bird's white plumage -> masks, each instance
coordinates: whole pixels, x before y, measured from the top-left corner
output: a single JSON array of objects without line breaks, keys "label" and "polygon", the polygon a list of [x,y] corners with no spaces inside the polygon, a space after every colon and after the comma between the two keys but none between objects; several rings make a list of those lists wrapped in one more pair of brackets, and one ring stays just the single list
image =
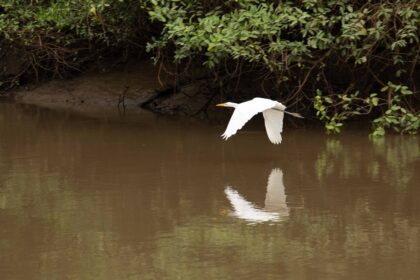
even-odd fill
[{"label": "bird's white plumage", "polygon": [[269,139],[272,143],[276,144],[280,144],[282,140],[282,136],[281,135],[283,127],[283,125],[284,111],[280,111],[272,109],[269,109],[262,112],[264,118],[266,131]]},{"label": "bird's white plumage", "polygon": [[276,168],[271,171],[268,179],[266,196],[265,201],[265,210],[270,211],[274,211],[279,213],[281,218],[283,219],[289,216],[289,208],[287,207],[286,200],[285,188],[283,180],[283,174],[282,170]]},{"label": "bird's white plumage", "polygon": [[275,221],[279,220],[279,213],[268,212],[258,208],[248,201],[243,197],[235,190],[229,186],[225,188],[225,192],[226,196],[230,202],[234,210],[232,214],[238,218],[254,223],[261,222]]},{"label": "bird's white plumage", "polygon": [[281,221],[286,219],[289,215],[289,208],[287,207],[285,189],[283,181],[283,174],[281,170],[275,167],[270,173],[267,184],[265,200],[263,209],[259,208],[255,205],[248,201],[235,190],[231,186],[227,186],[225,189],[226,196],[233,208],[232,216],[245,220],[252,223],[268,222]]},{"label": "bird's white plumage", "polygon": [[235,110],[229,122],[225,132],[221,135],[225,140],[232,136],[248,122],[251,118],[257,114],[262,112],[265,120],[265,125],[268,137],[272,143],[277,144],[281,142],[281,135],[283,124],[284,111],[286,107],[279,102],[272,100],[264,98],[254,98],[254,99],[235,105]]}]

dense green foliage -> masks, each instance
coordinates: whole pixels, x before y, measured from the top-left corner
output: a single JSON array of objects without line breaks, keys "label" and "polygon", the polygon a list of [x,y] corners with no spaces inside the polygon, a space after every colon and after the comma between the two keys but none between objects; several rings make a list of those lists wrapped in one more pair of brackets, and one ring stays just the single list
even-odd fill
[{"label": "dense green foliage", "polygon": [[101,56],[116,51],[126,51],[132,48],[137,48],[139,42],[146,40],[139,31],[145,25],[141,9],[137,1],[109,0],[104,1],[86,0],[59,0],[55,1],[45,0],[30,1],[26,0],[0,0],[0,37],[10,45],[18,49],[23,61],[21,66],[22,70],[18,75],[12,77],[7,82],[12,85],[20,80],[22,75],[31,75],[38,79],[38,73],[45,73],[55,76],[61,76],[72,70],[79,70],[87,61],[91,61]]},{"label": "dense green foliage", "polygon": [[[385,127],[392,127],[397,131],[415,133],[419,127],[419,113],[406,105],[412,102],[405,98],[413,93],[407,86],[414,87],[415,68],[418,60],[419,46],[418,30],[420,19],[417,1],[356,1],[346,0],[324,1],[311,0],[297,1],[215,1],[210,5],[205,1],[183,1],[151,0],[151,18],[164,24],[162,35],[149,44],[149,49],[158,50],[158,59],[162,49],[172,48],[174,61],[190,61],[192,57],[201,59],[206,66],[220,70],[221,65],[235,65],[232,71],[226,66],[224,74],[232,77],[243,71],[263,71],[264,76],[275,80],[275,87],[269,95],[293,104],[301,103],[305,106],[314,100],[314,107],[320,119],[324,121],[328,131],[338,132],[344,119],[373,112],[381,117],[374,122],[375,130],[374,135],[382,135]],[[382,88],[384,93],[376,94]]]},{"label": "dense green foliage", "polygon": [[372,136],[384,136],[386,128],[390,128],[399,133],[416,134],[420,126],[420,120],[419,113],[415,113],[404,107],[403,98],[413,95],[413,92],[403,85],[398,85],[388,82],[388,84],[381,89],[381,96],[374,92],[367,97],[360,97],[359,90],[352,94],[339,94],[333,97],[327,96],[323,96],[320,90],[317,90],[317,94],[315,97],[314,106],[317,115],[321,121],[324,121],[327,132],[340,132],[344,120],[354,116],[370,114],[375,109],[386,108],[384,113],[373,121],[373,131]]},{"label": "dense green foliage", "polygon": [[262,91],[255,94],[266,94],[300,110],[311,108],[325,124],[328,131],[339,132],[344,120],[363,115],[369,115],[376,119],[374,123],[375,135],[382,135],[386,127],[401,132],[416,133],[419,127],[418,92],[416,88],[416,79],[419,49],[420,8],[417,0],[375,1],[337,0],[268,1],[252,0],[218,1],[182,0],[94,0],[48,1],[0,0],[0,36],[28,51],[27,68],[36,71],[50,70],[55,73],[77,67],[107,52],[120,52],[124,48],[139,51],[145,47],[160,62],[176,63],[183,70],[203,65],[216,75],[219,85],[228,90],[236,89],[229,84],[239,83],[243,73],[255,73],[259,78],[254,82],[261,84]]},{"label": "dense green foliage", "polygon": [[[161,38],[150,45],[151,48],[160,48],[172,43],[176,46],[174,58],[178,61],[189,56],[203,53],[206,57],[206,65],[213,67],[224,59],[243,59],[249,62],[258,62],[272,71],[286,71],[290,68],[304,68],[309,58],[320,62],[333,51],[345,60],[351,60],[356,65],[366,63],[369,55],[374,53],[376,48],[382,48],[390,53],[394,64],[403,64],[412,54],[408,48],[405,52],[398,51],[418,43],[417,28],[419,21],[419,14],[414,8],[417,1],[392,1],[396,3],[370,4],[359,5],[357,1],[338,0],[334,1],[319,1],[315,0],[297,1],[278,1],[280,2],[250,0],[244,1],[220,1],[219,5],[206,7],[206,1],[184,1],[152,0],[152,9],[149,13],[152,19],[165,23]],[[395,20],[398,20],[397,26],[391,27]]]}]

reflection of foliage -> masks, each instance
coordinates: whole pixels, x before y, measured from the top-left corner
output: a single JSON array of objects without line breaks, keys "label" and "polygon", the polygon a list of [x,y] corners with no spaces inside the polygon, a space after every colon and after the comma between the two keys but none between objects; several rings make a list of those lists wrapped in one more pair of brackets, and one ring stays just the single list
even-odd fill
[{"label": "reflection of foliage", "polygon": [[334,173],[333,164],[330,163],[335,160],[340,154],[342,151],[342,146],[339,140],[333,139],[328,138],[326,141],[326,146],[322,153],[319,154],[317,159],[315,163],[315,167],[316,173],[319,179],[326,175],[331,175],[333,171]]},{"label": "reflection of foliage", "polygon": [[346,145],[351,145],[352,137],[346,135],[347,139],[343,140],[333,139],[328,138],[324,149],[318,155],[317,161],[315,163],[315,170],[319,180],[327,176],[334,175],[344,179],[353,176],[365,176],[377,180],[379,175],[388,177],[389,183],[399,185],[398,181],[403,180],[407,184],[413,173],[413,163],[417,161],[420,154],[420,149],[417,137],[413,136],[406,139],[402,139],[396,136],[388,139],[380,139],[372,138],[369,146],[361,146],[357,149],[347,148]]},{"label": "reflection of foliage", "polygon": [[[300,157],[292,158],[293,152],[283,161],[287,201],[291,209],[288,221],[273,225],[263,224],[251,226],[232,217],[219,215],[220,209],[230,207],[223,195],[223,179],[208,174],[211,168],[217,176],[218,158],[207,156],[221,148],[201,145],[206,135],[187,134],[170,131],[174,144],[165,137],[152,137],[146,149],[139,148],[138,135],[133,136],[133,127],[109,126],[93,121],[70,120],[53,113],[44,116],[38,111],[38,121],[30,114],[24,114],[11,110],[0,116],[0,222],[0,258],[3,279],[45,279],[63,275],[70,279],[276,279],[282,278],[297,279],[420,279],[418,264],[420,233],[418,222],[420,217],[416,167],[420,153],[419,137],[402,137],[374,138],[368,144],[365,137],[356,136],[329,138],[326,142],[308,141],[308,131],[294,141]],[[273,159],[272,150],[258,149],[258,154],[268,157],[255,162],[238,162],[236,157],[255,155],[256,149],[248,152],[238,147],[233,157],[243,179],[244,185],[255,177],[268,175],[267,158]],[[238,175],[228,166],[233,162],[226,159],[224,168],[234,176]],[[149,162],[140,166],[138,161],[153,158],[160,164]],[[250,189],[263,197],[265,189],[256,190],[252,183]]]},{"label": "reflection of foliage", "polygon": [[[345,275],[352,279],[360,279],[364,272],[358,269],[368,269],[373,265],[383,264],[386,268],[391,261],[380,257],[398,255],[408,266],[392,265],[393,275],[408,275],[416,271],[416,264],[410,260],[416,257],[416,253],[410,249],[416,246],[420,236],[416,228],[403,219],[397,218],[387,221],[379,221],[376,216],[364,209],[366,204],[362,203],[355,208],[347,208],[339,217],[304,211],[293,211],[292,219],[285,223],[276,226],[262,225],[251,227],[243,223],[214,222],[197,218],[187,225],[177,227],[173,233],[173,237],[168,239],[158,239],[157,250],[152,256],[156,270],[169,278],[188,279],[202,278],[204,270],[208,279],[236,279],[253,278],[276,279],[280,276],[292,279],[307,279],[306,275],[311,274],[311,279],[336,279]],[[387,271],[375,272],[385,276]],[[397,226],[389,229],[394,222]]]},{"label": "reflection of foliage", "polygon": [[[414,163],[419,160],[420,150],[419,139],[416,137],[412,137],[405,139],[396,136],[395,138],[383,140],[379,139],[372,139],[374,152],[378,159],[383,160],[388,170],[381,170],[377,173],[372,174],[372,175],[380,173],[388,181],[393,183],[397,186],[404,186],[412,179],[415,168]],[[375,171],[375,168],[370,169]]]}]

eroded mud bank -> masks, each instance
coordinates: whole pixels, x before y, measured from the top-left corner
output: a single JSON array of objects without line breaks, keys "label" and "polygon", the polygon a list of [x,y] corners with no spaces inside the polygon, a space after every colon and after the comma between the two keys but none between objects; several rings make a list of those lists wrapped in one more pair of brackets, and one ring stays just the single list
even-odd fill
[{"label": "eroded mud bank", "polygon": [[139,114],[150,111],[166,115],[187,116],[201,119],[206,118],[212,119],[221,117],[225,114],[211,106],[220,101],[215,90],[207,79],[180,82],[170,76],[161,74],[158,78],[158,69],[151,62],[144,62],[139,64],[128,66],[124,69],[108,71],[92,71],[71,79],[51,81],[37,85],[30,89],[21,89],[13,93],[16,102],[59,110],[63,110],[85,114],[111,114],[118,113]]}]

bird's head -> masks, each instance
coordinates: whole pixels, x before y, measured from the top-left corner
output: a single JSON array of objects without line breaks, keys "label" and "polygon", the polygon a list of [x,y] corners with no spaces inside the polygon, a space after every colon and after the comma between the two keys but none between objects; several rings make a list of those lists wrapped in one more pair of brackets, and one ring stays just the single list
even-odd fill
[{"label": "bird's head", "polygon": [[221,103],[216,105],[216,106],[223,107],[229,107],[236,108],[238,104],[236,103],[231,102],[227,102],[225,103]]}]

